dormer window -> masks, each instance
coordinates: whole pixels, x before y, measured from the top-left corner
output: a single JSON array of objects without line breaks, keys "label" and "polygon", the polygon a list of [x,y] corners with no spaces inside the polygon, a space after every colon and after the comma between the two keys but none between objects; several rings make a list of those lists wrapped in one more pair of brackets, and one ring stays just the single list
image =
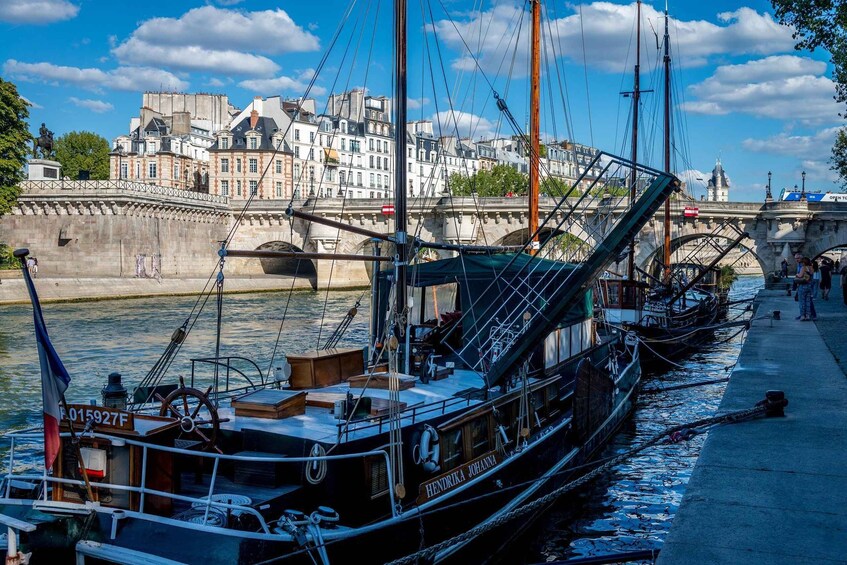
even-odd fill
[{"label": "dormer window", "polygon": [[225,150],[229,149],[229,138],[227,137],[223,137],[221,138],[220,139],[220,149]]},{"label": "dormer window", "polygon": [[249,139],[249,149],[253,149],[254,150],[258,148],[258,141],[256,137],[252,135]]}]

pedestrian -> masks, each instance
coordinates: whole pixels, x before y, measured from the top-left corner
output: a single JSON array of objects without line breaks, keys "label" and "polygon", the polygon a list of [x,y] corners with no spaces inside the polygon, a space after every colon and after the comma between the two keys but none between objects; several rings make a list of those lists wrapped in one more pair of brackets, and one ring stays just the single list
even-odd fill
[{"label": "pedestrian", "polygon": [[788,269],[788,264],[787,260],[783,257],[781,264],[781,275],[782,279],[787,277]]},{"label": "pedestrian", "polygon": [[839,272],[840,276],[840,280],[842,292],[843,302],[847,307],[847,264],[841,268]]},{"label": "pedestrian", "polygon": [[819,268],[819,264],[817,260],[812,261],[812,266],[813,276],[811,282],[811,290],[813,299],[817,299],[820,284],[821,276]]},{"label": "pedestrian", "polygon": [[[796,275],[799,276],[802,270],[804,270],[805,266],[803,261],[808,260],[809,262],[809,274],[811,277],[811,261],[805,258],[798,252],[794,256],[797,263]],[[795,275],[794,283],[794,287],[797,292],[795,296],[796,301],[800,301],[800,286],[797,281],[797,277]],[[812,320],[816,320],[817,318],[814,302],[810,300],[810,311]]]},{"label": "pedestrian", "polygon": [[801,257],[797,274],[795,276],[795,281],[797,288],[797,297],[799,305],[800,314],[795,318],[802,321],[808,321],[812,319],[811,314],[811,306],[812,302],[811,293],[811,288],[812,272],[811,261],[807,258]]},{"label": "pedestrian", "polygon": [[819,268],[820,276],[820,286],[821,296],[823,300],[828,301],[828,297],[831,289],[833,264],[828,260],[824,260]]}]

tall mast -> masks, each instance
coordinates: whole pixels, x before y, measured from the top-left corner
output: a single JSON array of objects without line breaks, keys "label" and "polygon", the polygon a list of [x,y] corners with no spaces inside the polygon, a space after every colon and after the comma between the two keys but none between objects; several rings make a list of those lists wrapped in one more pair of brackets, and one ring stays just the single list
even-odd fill
[{"label": "tall mast", "polygon": [[[634,72],[633,107],[632,161],[633,163],[630,180],[630,206],[634,202],[636,197],[637,171],[635,165],[637,163],[638,149],[638,129],[640,94],[640,30],[641,0],[638,0],[637,4],[636,33],[636,62]],[[629,280],[634,280],[635,268],[634,259],[635,251],[633,240],[631,247],[628,262],[627,275]]]},{"label": "tall mast", "polygon": [[406,0],[396,0],[394,17],[395,29],[395,102],[394,106],[395,176],[395,216],[395,231],[397,259],[396,270],[397,275],[396,292],[396,311],[399,317],[399,322],[396,329],[398,337],[402,337],[405,331],[407,300],[406,276],[408,255],[407,244],[407,223],[406,200],[407,181],[406,166],[407,77],[406,55],[407,51],[407,39]]},{"label": "tall mast", "polygon": [[[529,190],[529,233],[534,235],[538,228],[539,204],[540,133],[540,60],[541,0],[531,0],[532,8],[531,53],[530,121]],[[534,254],[539,239],[535,235],[531,244],[532,253]]]},{"label": "tall mast", "polygon": [[[666,1],[665,16],[664,45],[664,169],[667,173],[671,173],[671,161],[670,138],[671,133],[670,114],[670,103],[671,99],[670,86],[670,65],[669,40],[668,7]],[[670,265],[671,257],[671,250],[670,199],[666,199],[664,206],[664,257],[663,282],[670,285],[671,271]]]}]

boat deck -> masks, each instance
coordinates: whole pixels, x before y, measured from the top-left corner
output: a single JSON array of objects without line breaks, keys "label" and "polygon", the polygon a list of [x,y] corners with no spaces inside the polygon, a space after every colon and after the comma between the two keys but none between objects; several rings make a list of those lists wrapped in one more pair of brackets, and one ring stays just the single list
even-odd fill
[{"label": "boat deck", "polygon": [[[456,369],[453,374],[443,379],[423,384],[417,379],[414,387],[399,391],[399,399],[405,406],[403,425],[424,421],[480,404],[482,401],[474,399],[462,399],[461,394],[480,387],[483,379],[473,371]],[[230,420],[221,424],[221,429],[234,431],[253,430],[301,438],[310,441],[335,442],[339,434],[339,424],[343,421],[334,417],[332,409],[307,405],[304,414],[291,416],[283,419],[274,419],[235,415],[234,409],[227,403],[219,407],[219,416]],[[347,382],[322,388],[306,390],[308,399],[308,392],[325,394],[330,393],[341,395],[351,392],[355,396],[364,395],[372,398],[388,400],[390,391],[385,389],[351,387]],[[377,435],[386,429],[387,423],[383,426],[375,425],[381,416],[374,416],[368,420],[352,424],[344,435],[345,442]]]}]

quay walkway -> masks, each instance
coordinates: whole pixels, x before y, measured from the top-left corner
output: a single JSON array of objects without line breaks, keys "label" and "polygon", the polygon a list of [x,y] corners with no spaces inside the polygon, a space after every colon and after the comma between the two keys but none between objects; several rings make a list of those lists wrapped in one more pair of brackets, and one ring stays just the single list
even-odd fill
[{"label": "quay walkway", "polygon": [[783,291],[763,290],[757,295],[757,317],[768,316],[775,310],[781,311],[781,320],[755,319],[718,411],[725,412],[752,407],[770,388],[784,391],[789,402],[783,418],[769,418],[719,427],[710,431],[660,555],[659,564],[758,564],[847,563],[847,350],[847,307],[843,302],[838,277],[833,277],[833,290],[829,301],[815,300],[819,320],[815,323],[796,321],[797,303]]}]

